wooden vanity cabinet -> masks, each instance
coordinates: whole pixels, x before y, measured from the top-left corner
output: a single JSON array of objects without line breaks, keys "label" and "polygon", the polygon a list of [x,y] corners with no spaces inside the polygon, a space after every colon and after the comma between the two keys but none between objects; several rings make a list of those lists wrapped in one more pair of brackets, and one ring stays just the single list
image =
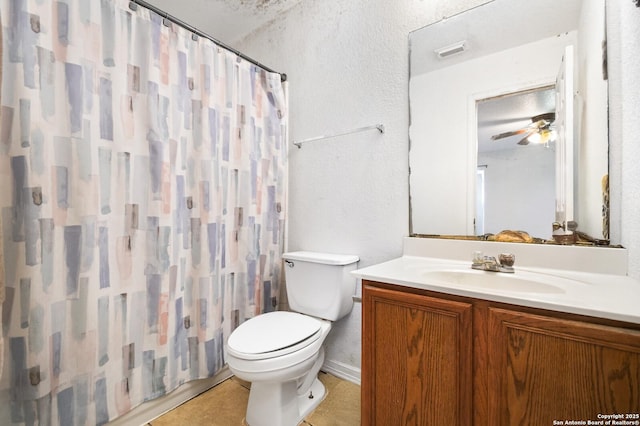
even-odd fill
[{"label": "wooden vanity cabinet", "polygon": [[363,280],[362,425],[552,425],[554,421],[600,420],[597,414],[640,414],[640,324],[631,324],[491,302],[419,290]]},{"label": "wooden vanity cabinet", "polygon": [[471,425],[472,408],[470,384],[472,380],[472,304],[452,301],[367,285],[363,290],[363,338],[361,387],[362,391],[362,425]]},{"label": "wooden vanity cabinet", "polygon": [[[502,425],[552,425],[554,420],[603,420],[597,414],[631,414],[640,415],[640,331],[616,326],[603,325],[536,314],[519,312],[511,309],[488,308],[489,327],[488,364],[489,424]],[[640,419],[631,417],[635,422]]]}]

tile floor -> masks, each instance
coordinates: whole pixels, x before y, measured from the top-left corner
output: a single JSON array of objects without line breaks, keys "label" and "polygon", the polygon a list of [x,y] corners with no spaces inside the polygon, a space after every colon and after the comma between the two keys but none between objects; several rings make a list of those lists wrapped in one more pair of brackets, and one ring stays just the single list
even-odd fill
[{"label": "tile floor", "polygon": [[[224,426],[245,425],[244,418],[249,392],[249,383],[233,377],[150,422],[147,426]],[[325,373],[320,372],[319,377],[327,389],[327,393],[323,402],[303,421],[302,426],[355,426],[360,425],[360,386]]]}]

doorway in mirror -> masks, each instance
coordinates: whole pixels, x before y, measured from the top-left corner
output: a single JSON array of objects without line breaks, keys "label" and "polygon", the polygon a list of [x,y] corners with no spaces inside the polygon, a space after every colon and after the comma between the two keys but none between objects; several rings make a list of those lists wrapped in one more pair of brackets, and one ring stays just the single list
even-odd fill
[{"label": "doorway in mirror", "polygon": [[477,181],[476,196],[476,235],[490,233],[495,234],[504,229],[526,230],[532,235],[544,238],[551,238],[551,224],[554,220],[556,177],[555,178],[556,146],[555,113],[556,100],[555,87],[549,85],[483,99],[476,101],[477,121],[477,169],[482,171],[482,183]]}]

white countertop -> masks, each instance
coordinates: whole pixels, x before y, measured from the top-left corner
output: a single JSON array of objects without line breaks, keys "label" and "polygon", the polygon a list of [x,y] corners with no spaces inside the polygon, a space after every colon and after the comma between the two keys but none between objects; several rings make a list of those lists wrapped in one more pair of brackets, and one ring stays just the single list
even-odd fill
[{"label": "white countertop", "polygon": [[511,274],[472,270],[470,261],[453,260],[419,256],[406,255],[389,261],[351,272],[359,278],[449,294],[537,308],[629,322],[640,324],[640,282],[624,275],[541,268],[515,265],[515,273]]}]

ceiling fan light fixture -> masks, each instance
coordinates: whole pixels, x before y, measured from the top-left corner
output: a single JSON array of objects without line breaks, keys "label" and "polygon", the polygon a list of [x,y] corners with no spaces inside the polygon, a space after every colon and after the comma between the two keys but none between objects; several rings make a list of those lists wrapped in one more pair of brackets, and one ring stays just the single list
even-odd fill
[{"label": "ceiling fan light fixture", "polygon": [[536,144],[543,144],[547,145],[550,143],[555,141],[557,137],[557,132],[553,129],[542,129],[535,132],[530,135],[526,138],[529,143]]},{"label": "ceiling fan light fixture", "polygon": [[527,139],[529,142],[530,143],[537,144],[541,143],[543,138],[542,137],[539,132],[535,132],[533,133],[527,137]]},{"label": "ceiling fan light fixture", "polygon": [[448,57],[462,53],[468,50],[468,45],[466,41],[467,40],[463,40],[440,48],[435,50],[434,51],[438,58],[443,59],[448,58]]}]

